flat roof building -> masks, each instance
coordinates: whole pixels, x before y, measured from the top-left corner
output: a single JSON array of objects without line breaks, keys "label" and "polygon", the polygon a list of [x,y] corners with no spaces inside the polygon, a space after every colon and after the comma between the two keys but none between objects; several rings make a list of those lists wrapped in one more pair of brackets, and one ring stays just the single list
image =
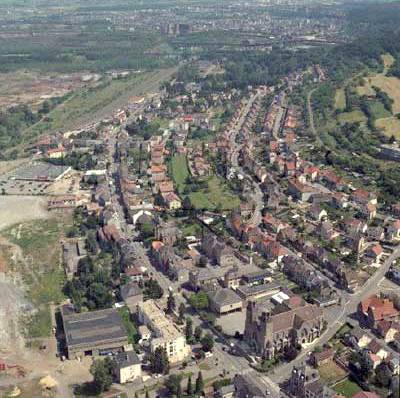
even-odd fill
[{"label": "flat roof building", "polygon": [[120,316],[117,310],[113,308],[83,313],[73,313],[72,306],[64,305],[61,310],[63,324],[68,358],[71,359],[87,355],[94,355],[104,354],[110,352],[121,352],[128,343],[128,337],[127,332]]},{"label": "flat roof building", "polygon": [[153,335],[151,339],[150,347],[153,353],[160,346],[166,349],[169,360],[171,364],[175,364],[184,361],[190,353],[190,348],[186,343],[186,339],[182,332],[177,327],[165,314],[159,306],[152,299],[145,302],[139,303],[137,307],[137,313],[139,321],[150,329]]}]

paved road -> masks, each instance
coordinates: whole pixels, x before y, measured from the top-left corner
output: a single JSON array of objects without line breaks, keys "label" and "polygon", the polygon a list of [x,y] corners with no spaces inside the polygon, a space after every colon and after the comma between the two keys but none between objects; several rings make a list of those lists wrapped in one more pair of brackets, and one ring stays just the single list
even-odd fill
[{"label": "paved road", "polygon": [[400,257],[400,244],[392,254],[388,257],[383,265],[378,269],[374,275],[370,277],[364,286],[358,291],[355,294],[349,295],[347,300],[344,304],[341,312],[336,321],[328,325],[327,329],[321,337],[308,346],[308,350],[301,353],[295,360],[288,364],[285,364],[276,368],[274,372],[275,375],[274,380],[281,382],[288,378],[291,371],[292,367],[298,365],[305,360],[307,356],[307,352],[318,346],[320,346],[328,342],[336,333],[348,320],[348,316],[356,311],[359,302],[375,292],[376,292],[379,282],[383,279],[391,264],[396,258]]}]

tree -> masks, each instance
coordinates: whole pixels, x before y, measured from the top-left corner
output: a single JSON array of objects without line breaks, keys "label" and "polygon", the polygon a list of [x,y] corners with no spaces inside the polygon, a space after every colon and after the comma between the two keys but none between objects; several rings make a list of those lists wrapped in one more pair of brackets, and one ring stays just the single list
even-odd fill
[{"label": "tree", "polygon": [[199,371],[198,376],[196,380],[195,387],[195,393],[197,394],[201,394],[204,388],[204,383],[201,371]]},{"label": "tree", "polygon": [[193,336],[193,322],[191,318],[189,316],[186,320],[186,324],[185,331],[186,340],[189,342],[192,340]]},{"label": "tree", "polygon": [[176,304],[174,296],[172,292],[170,292],[167,301],[167,312],[168,314],[172,314],[175,310],[176,306]]},{"label": "tree", "polygon": [[189,302],[192,307],[199,311],[206,309],[209,307],[209,299],[207,295],[204,291],[200,291],[200,292],[191,295],[189,299]]},{"label": "tree", "polygon": [[373,364],[372,361],[369,356],[364,353],[362,354],[361,354],[359,359],[360,369],[360,374],[363,379],[364,380],[368,380],[372,373],[373,368]]},{"label": "tree", "polygon": [[157,347],[154,352],[150,355],[150,365],[152,373],[161,374],[168,374],[170,366],[168,357],[166,349],[162,347]]},{"label": "tree", "polygon": [[182,376],[178,374],[174,374],[169,376],[165,383],[165,385],[169,392],[171,396],[174,395],[178,396],[178,393],[180,389],[181,391],[181,386]]},{"label": "tree", "polygon": [[214,341],[213,336],[209,333],[207,333],[201,340],[202,347],[203,351],[207,352],[212,351],[212,350],[214,346]]},{"label": "tree", "polygon": [[202,332],[203,332],[201,327],[199,326],[198,325],[195,329],[194,334],[195,339],[199,342],[201,340],[202,336]]},{"label": "tree", "polygon": [[112,384],[112,379],[111,372],[113,363],[109,357],[104,360],[95,360],[92,364],[90,368],[90,372],[93,376],[93,381],[92,383],[96,392],[99,394],[105,391],[109,390]]},{"label": "tree", "polygon": [[293,345],[288,345],[290,346],[285,346],[284,351],[284,356],[287,361],[291,361],[295,359],[297,357],[298,353],[296,349]]},{"label": "tree", "polygon": [[389,367],[386,363],[382,363],[377,366],[377,367],[375,371],[376,382],[380,385],[384,387],[388,387],[391,381],[392,375],[392,373]]},{"label": "tree", "polygon": [[152,278],[145,282],[145,284],[144,295],[149,298],[154,299],[160,299],[163,295],[163,290],[159,284],[156,280]]},{"label": "tree", "polygon": [[190,397],[193,393],[193,389],[191,375],[189,375],[187,385],[187,389],[186,389],[188,397],[189,395]]},{"label": "tree", "polygon": [[179,318],[182,323],[183,323],[184,316],[186,308],[184,304],[185,303],[180,303],[178,310],[179,314]]}]

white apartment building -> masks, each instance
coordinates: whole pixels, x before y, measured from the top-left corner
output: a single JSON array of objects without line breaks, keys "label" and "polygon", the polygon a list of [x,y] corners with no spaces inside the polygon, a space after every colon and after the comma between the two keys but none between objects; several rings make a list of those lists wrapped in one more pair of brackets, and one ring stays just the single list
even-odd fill
[{"label": "white apartment building", "polygon": [[160,345],[166,349],[169,359],[171,365],[184,361],[190,355],[190,348],[186,343],[186,338],[182,333],[170,319],[168,319],[162,309],[158,306],[156,302],[151,300],[137,304],[137,312],[139,321],[148,327],[152,332],[152,336],[150,344],[151,350],[154,352]]}]

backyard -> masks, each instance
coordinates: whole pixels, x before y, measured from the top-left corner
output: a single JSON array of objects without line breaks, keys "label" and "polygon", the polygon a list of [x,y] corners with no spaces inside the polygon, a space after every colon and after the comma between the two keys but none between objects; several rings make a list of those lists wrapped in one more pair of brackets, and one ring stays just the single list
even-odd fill
[{"label": "backyard", "polygon": [[362,389],[354,382],[348,378],[333,386],[334,391],[335,391],[340,394],[347,398],[351,398],[352,397]]},{"label": "backyard", "polygon": [[[214,175],[196,182],[199,189],[188,193],[190,199],[193,206],[198,209],[213,210],[220,207],[223,210],[230,210],[238,207],[240,203],[239,198],[233,195],[227,187],[223,179]],[[187,185],[187,179],[190,175],[187,164],[186,156],[181,154],[173,155],[170,165],[170,171],[176,187],[179,194],[184,196],[184,192]]]}]

